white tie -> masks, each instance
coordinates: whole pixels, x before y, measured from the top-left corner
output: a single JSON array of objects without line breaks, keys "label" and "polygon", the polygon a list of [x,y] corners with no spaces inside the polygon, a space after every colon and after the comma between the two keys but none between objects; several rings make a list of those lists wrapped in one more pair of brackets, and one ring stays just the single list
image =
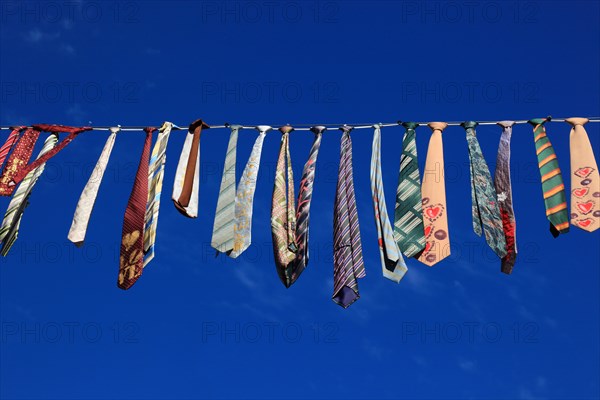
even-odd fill
[{"label": "white tie", "polygon": [[117,132],[120,132],[120,127],[111,127],[110,134],[106,142],[90,178],[84,188],[77,204],[72,223],[68,235],[69,240],[79,247],[83,245],[89,221],[99,189],[115,142]]},{"label": "white tie", "polygon": [[[172,196],[172,200],[176,202],[180,197],[183,187],[186,169],[192,145],[193,138],[194,136],[192,131],[186,137],[176,170],[175,179]],[[194,176],[192,193],[189,204],[185,209],[188,217],[192,218],[196,218],[198,214],[199,179],[200,155],[200,151],[198,151]]]}]

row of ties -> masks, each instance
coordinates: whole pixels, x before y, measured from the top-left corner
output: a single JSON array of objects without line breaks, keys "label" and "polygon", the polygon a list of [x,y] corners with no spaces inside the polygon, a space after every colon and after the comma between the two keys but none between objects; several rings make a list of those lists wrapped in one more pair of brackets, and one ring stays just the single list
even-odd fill
[{"label": "row of ties", "polygon": [[[415,138],[418,124],[405,121],[393,230],[388,217],[383,189],[380,155],[381,125],[374,125],[371,167],[371,187],[384,277],[399,282],[407,271],[402,255],[416,258],[431,267],[450,254],[450,246],[445,195],[442,132],[448,125],[440,121],[428,124],[433,132],[427,153],[426,171],[438,171],[426,174],[420,183]],[[289,144],[290,125],[279,128],[282,135],[273,192],[271,222],[274,252],[278,275],[287,288],[294,283],[308,264],[308,223],[317,156],[325,126],[312,127],[315,138],[304,168],[296,208]],[[510,178],[510,141],[513,121],[498,122],[502,129],[494,183],[476,137],[476,121],[464,122],[469,150],[474,232],[479,235],[484,232],[488,244],[502,260],[501,271],[510,274],[516,259],[515,227]],[[134,284],[153,257],[168,139],[173,125],[166,121],[160,129],[156,144],[150,154],[152,134],[157,128],[145,128],[146,136],[139,166],[124,217],[118,286],[126,290]],[[31,128],[15,127],[0,150],[0,167],[12,150],[0,178],[0,195],[10,195],[18,185],[1,226],[2,256],[6,254],[16,239],[21,218],[32,189],[44,168],[45,162],[89,127],[76,128],[57,125],[35,125]],[[250,246],[253,201],[263,142],[271,126],[257,126],[259,134],[236,190],[235,170],[237,139],[241,125],[232,125],[215,216],[211,246],[235,259]],[[343,132],[334,213],[334,301],[346,308],[359,298],[357,279],[365,276],[352,173],[351,127],[343,126]],[[570,118],[566,121],[572,125],[570,137],[572,182],[571,207],[571,223],[587,231],[597,230],[600,220],[600,192],[597,166],[584,125],[586,118]],[[531,119],[547,214],[553,236],[569,231],[569,221],[564,186],[557,159],[544,127],[545,119]],[[172,198],[177,209],[188,218],[198,217],[199,147],[201,130],[210,127],[200,119],[190,125],[177,168]],[[75,245],[82,246],[95,199],[119,129],[113,127],[94,170],[80,197],[68,237]],[[41,130],[51,133],[35,161],[28,163]],[[58,144],[58,132],[69,132],[68,137]]]}]

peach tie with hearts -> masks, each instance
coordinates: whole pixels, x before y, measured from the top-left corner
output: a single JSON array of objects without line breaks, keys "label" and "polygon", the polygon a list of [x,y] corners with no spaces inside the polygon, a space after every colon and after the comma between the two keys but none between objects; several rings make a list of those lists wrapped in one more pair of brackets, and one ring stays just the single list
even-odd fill
[{"label": "peach tie with hearts", "polygon": [[591,144],[584,126],[589,120],[586,118],[569,118],[564,120],[571,125],[570,138],[571,180],[571,223],[575,226],[587,231],[592,232],[600,227],[600,180],[597,165]]},{"label": "peach tie with hearts", "polygon": [[418,259],[428,266],[432,266],[443,259],[450,255],[450,246],[447,215],[445,186],[444,175],[444,166],[442,132],[448,125],[444,122],[431,122],[428,125],[433,131],[429,144],[422,184],[422,198],[424,227],[426,242],[425,248]]}]

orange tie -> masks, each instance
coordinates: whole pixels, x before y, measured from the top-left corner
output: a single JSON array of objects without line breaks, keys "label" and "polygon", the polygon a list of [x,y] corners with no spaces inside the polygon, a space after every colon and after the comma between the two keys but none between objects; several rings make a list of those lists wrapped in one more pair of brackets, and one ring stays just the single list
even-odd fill
[{"label": "orange tie", "polygon": [[424,228],[426,240],[426,245],[424,250],[418,258],[422,262],[428,266],[432,266],[443,259],[450,255],[450,247],[447,214],[444,172],[444,166],[442,132],[448,125],[444,122],[431,122],[428,125],[433,131],[429,144],[422,184],[422,199]]},{"label": "orange tie", "polygon": [[575,226],[587,231],[592,232],[599,228],[600,224],[600,181],[597,164],[594,155],[587,133],[584,126],[589,120],[586,118],[569,118],[564,120],[571,125],[570,138],[571,180],[571,223]]}]

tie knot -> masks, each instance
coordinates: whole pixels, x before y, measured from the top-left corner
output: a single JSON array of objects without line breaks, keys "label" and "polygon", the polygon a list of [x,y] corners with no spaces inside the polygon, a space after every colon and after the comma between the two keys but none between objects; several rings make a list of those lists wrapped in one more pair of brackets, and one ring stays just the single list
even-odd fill
[{"label": "tie knot", "polygon": [[550,117],[545,117],[547,118],[537,118],[531,119],[527,122],[534,126],[542,125],[546,122],[550,120]]},{"label": "tie knot", "polygon": [[575,127],[574,126],[580,125],[582,126],[589,122],[589,119],[585,118],[575,117],[570,117],[572,118],[568,118],[564,121]]},{"label": "tie knot", "polygon": [[110,127],[109,130],[111,133],[111,134],[115,133],[119,133],[117,132],[121,131],[121,127],[119,126],[117,127]]},{"label": "tie knot", "polygon": [[259,125],[255,127],[259,132],[260,134],[264,134],[269,131],[272,130],[272,127],[267,125]]},{"label": "tie knot", "polygon": [[157,130],[157,128],[155,127],[145,127],[143,130],[148,134],[152,134],[153,132]]},{"label": "tie knot", "polygon": [[408,130],[412,130],[416,129],[419,125],[418,123],[414,122],[403,122],[402,125],[404,127]]},{"label": "tie knot", "polygon": [[194,133],[197,129],[201,130],[202,129],[207,129],[211,127],[207,124],[201,119],[197,119],[190,124],[188,129],[189,133]]},{"label": "tie knot", "polygon": [[478,126],[478,123],[475,121],[466,121],[462,123],[461,122],[461,126],[466,129],[472,129]]},{"label": "tie knot", "polygon": [[311,127],[310,129],[313,133],[317,134],[321,134],[323,132],[327,129],[325,126],[318,125],[318,126]]},{"label": "tie knot", "polygon": [[283,134],[287,134],[294,130],[294,129],[291,125],[280,126],[279,131]]},{"label": "tie knot", "polygon": [[440,130],[438,131],[442,131],[449,125],[445,122],[431,122],[427,125],[432,129],[432,131]]},{"label": "tie knot", "polygon": [[515,123],[515,121],[503,120],[505,121],[501,121],[497,122],[497,125],[502,126],[504,128],[512,127]]},{"label": "tie knot", "polygon": [[339,128],[339,129],[343,131],[344,133],[348,133],[354,129],[352,126],[344,125]]}]

